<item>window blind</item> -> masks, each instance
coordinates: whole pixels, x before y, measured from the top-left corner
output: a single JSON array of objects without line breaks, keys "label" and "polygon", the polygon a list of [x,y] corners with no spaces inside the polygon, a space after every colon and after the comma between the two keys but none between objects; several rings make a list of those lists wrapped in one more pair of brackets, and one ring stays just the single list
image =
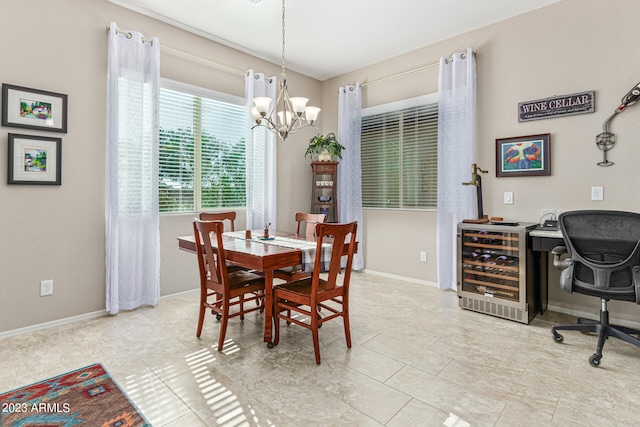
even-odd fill
[{"label": "window blind", "polygon": [[362,118],[361,146],[363,206],[373,208],[401,208],[414,209],[437,208],[437,139],[438,115],[437,102],[429,104],[369,115]]},{"label": "window blind", "polygon": [[245,176],[245,112],[243,106],[195,94],[191,87],[189,93],[161,87],[159,105],[160,145],[159,185],[160,189],[160,212],[191,212],[206,209],[243,207],[246,203]]}]

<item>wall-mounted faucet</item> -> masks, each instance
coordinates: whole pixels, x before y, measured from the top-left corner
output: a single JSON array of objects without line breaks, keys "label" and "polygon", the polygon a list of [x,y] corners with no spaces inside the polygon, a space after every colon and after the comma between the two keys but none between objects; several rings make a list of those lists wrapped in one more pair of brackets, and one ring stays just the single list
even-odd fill
[{"label": "wall-mounted faucet", "polygon": [[481,177],[478,172],[483,173],[487,173],[488,171],[487,170],[483,170],[474,163],[471,167],[472,167],[472,177],[470,182],[463,182],[462,185],[473,185],[477,187],[481,187]]},{"label": "wall-mounted faucet", "polygon": [[484,219],[482,196],[482,186],[481,177],[480,173],[486,173],[489,171],[483,170],[474,163],[471,167],[472,169],[472,177],[470,182],[463,182],[462,185],[471,185],[476,186],[477,198],[477,207],[478,219]]}]

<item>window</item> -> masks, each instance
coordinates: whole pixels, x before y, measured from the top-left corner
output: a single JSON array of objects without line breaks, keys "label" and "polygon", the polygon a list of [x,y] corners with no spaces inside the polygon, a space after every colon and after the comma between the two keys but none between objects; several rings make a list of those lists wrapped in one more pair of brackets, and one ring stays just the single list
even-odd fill
[{"label": "window", "polygon": [[438,107],[436,94],[364,109],[362,116],[361,147],[363,208],[424,209],[435,209],[437,205],[437,151]]},{"label": "window", "polygon": [[244,207],[246,203],[245,174],[245,112],[243,99],[183,84],[162,79],[159,104],[159,137],[160,141],[159,158],[159,208],[161,213],[193,212],[205,209],[230,208]]}]

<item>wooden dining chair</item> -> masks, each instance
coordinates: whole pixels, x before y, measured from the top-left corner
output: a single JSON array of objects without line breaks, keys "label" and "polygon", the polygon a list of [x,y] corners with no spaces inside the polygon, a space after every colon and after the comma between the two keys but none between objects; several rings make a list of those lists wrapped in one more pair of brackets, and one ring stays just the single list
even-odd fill
[{"label": "wooden dining chair", "polygon": [[[193,225],[200,275],[200,307],[197,331],[197,338],[201,336],[206,309],[211,309],[212,314],[216,314],[216,318],[221,321],[217,350],[221,351],[224,344],[228,319],[239,316],[242,321],[245,314],[257,310],[264,311],[264,294],[265,284],[262,276],[243,270],[228,272],[222,236],[225,227],[221,221],[202,221],[194,218]],[[256,307],[246,308],[245,303],[249,301],[256,301]],[[238,310],[231,313],[230,308],[238,305]]]},{"label": "wooden dining chair", "polygon": [[[315,234],[315,226],[320,223],[325,223],[327,216],[326,214],[317,214],[301,213],[299,212],[295,214],[296,228],[296,236],[314,236]],[[301,279],[305,277],[309,277],[311,274],[302,270],[302,265],[290,267],[274,270],[274,277],[288,282]],[[301,235],[300,232],[303,222],[305,226],[304,229],[305,234]]]},{"label": "wooden dining chair", "polygon": [[[351,342],[349,318],[349,288],[352,264],[356,243],[357,221],[346,224],[316,224],[317,243],[313,273],[310,277],[279,285],[274,288],[274,304],[275,330],[274,345],[278,345],[280,337],[280,319],[285,320],[288,325],[293,323],[311,330],[313,339],[316,363],[321,364],[319,345],[319,329],[322,324],[337,317],[343,317],[343,322],[347,347],[351,349]],[[330,263],[327,279],[320,279],[321,266],[323,262],[323,239],[332,237],[332,243]],[[344,245],[347,238],[349,239],[346,266],[342,284],[337,283],[337,278],[341,268],[341,261]],[[318,311],[321,308],[330,314],[320,318]],[[308,318],[308,323],[301,318],[300,313]]]},{"label": "wooden dining chair", "polygon": [[235,211],[230,211],[226,212],[201,212],[198,219],[205,221],[222,221],[223,223],[227,220],[230,227],[230,230],[224,230],[227,231],[235,231],[235,227],[236,213]]},{"label": "wooden dining chair", "polygon": [[[222,221],[225,225],[225,231],[235,231],[235,227],[236,211],[230,211],[226,212],[201,212],[198,219],[205,221]],[[246,270],[245,268],[232,264],[227,264],[227,268],[229,272],[241,270]],[[227,230],[227,225],[229,226]]]},{"label": "wooden dining chair", "polygon": [[301,213],[299,212],[295,214],[296,228],[296,235],[300,235],[301,226],[303,222],[305,225],[305,236],[311,236],[315,235],[315,230],[316,224],[321,223],[325,223],[327,218],[327,214],[319,214]]}]

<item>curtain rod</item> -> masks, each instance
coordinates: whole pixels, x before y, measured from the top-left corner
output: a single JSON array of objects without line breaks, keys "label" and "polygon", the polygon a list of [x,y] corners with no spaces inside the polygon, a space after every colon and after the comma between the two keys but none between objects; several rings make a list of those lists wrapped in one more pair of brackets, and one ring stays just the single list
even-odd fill
[{"label": "curtain rod", "polygon": [[[125,35],[127,39],[131,39],[132,38],[132,34],[131,32],[123,31],[117,28],[116,29],[116,34],[120,34]],[[148,40],[143,37],[142,42],[145,43],[150,43],[153,41],[149,40]],[[110,31],[110,27],[108,24],[106,27],[106,32],[109,33]]]},{"label": "curtain rod", "polygon": [[[245,71],[236,69],[196,55],[174,48],[160,44],[161,51],[170,54],[194,61],[226,72],[240,76],[244,76]],[[129,40],[132,36],[132,33],[118,29],[117,28],[115,33],[125,35]],[[141,40],[145,43],[151,43],[151,40],[143,39]],[[110,27],[106,26],[107,34],[110,30]]]},{"label": "curtain rod", "polygon": [[[419,67],[399,73],[372,81],[361,84],[360,86],[363,87],[380,83],[401,77],[421,71],[439,66],[439,61],[434,63]],[[476,56],[476,52],[474,50],[472,55]],[[445,60],[452,60],[452,58],[448,58]],[[466,55],[463,52],[463,59]]]}]

